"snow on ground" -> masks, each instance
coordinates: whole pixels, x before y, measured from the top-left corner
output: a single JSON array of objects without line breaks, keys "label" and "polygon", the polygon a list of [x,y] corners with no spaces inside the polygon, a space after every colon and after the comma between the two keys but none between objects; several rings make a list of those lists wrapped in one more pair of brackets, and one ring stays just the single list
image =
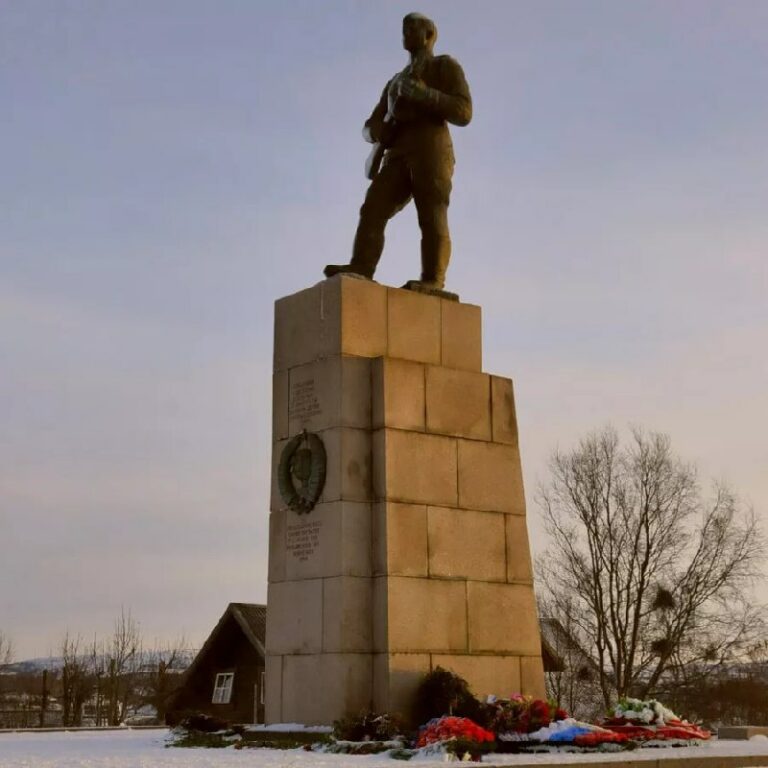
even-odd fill
[{"label": "snow on ground", "polygon": [[[8,733],[0,734],[0,768],[245,768],[396,768],[410,764],[379,756],[355,756],[312,753],[303,750],[233,749],[210,749],[166,748],[167,730],[137,731],[126,730],[102,732]],[[714,741],[698,747],[654,749],[644,749],[621,753],[573,755],[496,755],[485,758],[484,762],[497,765],[519,765],[523,764],[556,765],[622,760],[657,760],[667,757],[691,757],[735,755],[765,755],[768,768],[768,739],[749,741]],[[418,762],[417,767],[432,763]]]}]

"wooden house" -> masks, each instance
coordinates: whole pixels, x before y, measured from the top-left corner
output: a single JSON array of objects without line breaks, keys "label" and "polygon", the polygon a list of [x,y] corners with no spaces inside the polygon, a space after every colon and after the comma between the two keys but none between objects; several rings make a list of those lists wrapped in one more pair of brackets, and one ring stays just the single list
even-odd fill
[{"label": "wooden house", "polygon": [[234,723],[264,723],[264,690],[266,606],[246,603],[230,603],[219,621],[185,673],[184,678],[169,704],[166,720],[172,726],[190,714],[204,713]]}]

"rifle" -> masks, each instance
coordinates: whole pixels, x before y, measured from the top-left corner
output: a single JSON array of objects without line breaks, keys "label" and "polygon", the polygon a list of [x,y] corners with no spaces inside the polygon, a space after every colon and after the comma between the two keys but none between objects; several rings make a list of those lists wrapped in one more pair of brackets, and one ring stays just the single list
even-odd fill
[{"label": "rifle", "polygon": [[365,163],[365,175],[367,179],[373,180],[378,173],[381,165],[386,148],[391,142],[394,133],[395,121],[390,107],[383,121],[381,132],[381,140],[374,144]]}]

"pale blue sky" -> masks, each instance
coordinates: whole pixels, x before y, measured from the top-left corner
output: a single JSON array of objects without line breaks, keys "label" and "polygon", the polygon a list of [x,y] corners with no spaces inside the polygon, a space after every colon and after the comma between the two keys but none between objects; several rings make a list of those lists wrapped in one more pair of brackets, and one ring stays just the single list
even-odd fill
[{"label": "pale blue sky", "polygon": [[[455,250],[447,287],[484,309],[485,368],[515,378],[530,518],[536,548],[542,541],[532,494],[551,450],[608,421],[668,431],[680,453],[700,464],[702,476],[728,479],[764,516],[768,508],[768,265],[768,3],[722,0],[425,2],[265,2],[4,0],[0,5],[0,581],[0,627],[15,639],[19,657],[48,653],[64,630],[107,633],[122,604],[131,607],[150,639],[185,632],[193,645],[204,639],[228,601],[264,601],[266,585],[272,302],[320,279],[323,264],[346,260],[364,188],[361,127],[387,79],[405,63],[398,30],[403,13],[420,9],[439,24],[438,48],[461,61],[473,93],[476,116],[468,128],[452,130],[458,158],[450,216]],[[418,230],[412,208],[392,222],[378,279],[397,286],[416,275]]]}]

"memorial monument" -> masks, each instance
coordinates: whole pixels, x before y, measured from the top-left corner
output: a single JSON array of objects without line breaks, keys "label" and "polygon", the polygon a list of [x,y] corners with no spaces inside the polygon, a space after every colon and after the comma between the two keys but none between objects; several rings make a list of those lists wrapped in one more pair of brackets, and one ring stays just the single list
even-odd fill
[{"label": "memorial monument", "polygon": [[[533,586],[512,380],[482,372],[481,310],[442,290],[451,249],[446,218],[453,158],[446,121],[465,125],[471,117],[471,100],[460,66],[450,58],[432,56],[436,26],[422,15],[408,14],[403,23],[403,43],[410,55],[410,65],[389,82],[365,129],[376,144],[369,167],[373,178],[362,208],[350,264],[326,266],[327,280],[276,302],[273,389],[273,449],[266,654],[266,722],[325,723],[370,709],[407,715],[414,690],[424,673],[439,665],[463,675],[476,695],[544,694],[540,638]],[[403,289],[387,287],[371,280],[383,247],[384,225],[413,195],[421,228],[422,279],[409,281]]]}]

